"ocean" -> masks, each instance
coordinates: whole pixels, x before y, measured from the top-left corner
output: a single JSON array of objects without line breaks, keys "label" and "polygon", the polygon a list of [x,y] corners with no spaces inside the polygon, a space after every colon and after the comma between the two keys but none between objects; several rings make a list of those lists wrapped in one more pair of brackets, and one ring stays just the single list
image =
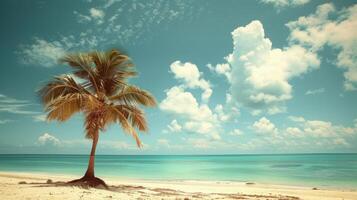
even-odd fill
[{"label": "ocean", "polygon": [[[138,179],[165,180],[194,180],[217,181],[236,181],[306,186],[317,187],[350,188],[357,188],[357,154],[288,154],[282,155],[277,155],[96,155],[96,176],[103,177]],[[0,171],[32,172],[41,173],[68,174],[82,176],[87,168],[88,155],[0,155]]]}]

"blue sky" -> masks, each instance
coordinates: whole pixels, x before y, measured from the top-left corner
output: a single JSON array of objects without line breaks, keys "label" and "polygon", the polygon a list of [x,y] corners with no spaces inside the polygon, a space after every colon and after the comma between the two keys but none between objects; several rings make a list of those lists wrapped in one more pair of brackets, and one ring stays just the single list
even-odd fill
[{"label": "blue sky", "polygon": [[357,36],[353,33],[357,28],[357,1],[281,0],[277,1],[265,0],[258,1],[210,0],[183,1],[179,0],[131,1],[112,0],[106,1],[9,1],[1,1],[1,23],[0,114],[0,153],[64,153],[85,154],[89,152],[90,141],[84,139],[83,120],[80,113],[65,123],[46,122],[43,111],[35,91],[53,76],[70,73],[70,68],[57,63],[57,59],[69,52],[100,50],[119,48],[128,54],[136,65],[139,76],[129,81],[152,92],[159,103],[158,108],[146,109],[150,132],[141,135],[145,148],[137,149],[133,139],[124,134],[119,125],[114,125],[101,135],[98,150],[99,154],[234,154],[257,153],[322,153],[357,152]]}]

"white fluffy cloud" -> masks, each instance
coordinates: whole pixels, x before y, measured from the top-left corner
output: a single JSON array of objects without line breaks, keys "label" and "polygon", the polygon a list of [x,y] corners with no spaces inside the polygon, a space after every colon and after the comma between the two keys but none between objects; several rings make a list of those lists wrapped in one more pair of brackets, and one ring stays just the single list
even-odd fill
[{"label": "white fluffy cloud", "polygon": [[103,10],[96,8],[90,8],[88,12],[88,16],[87,14],[83,14],[76,11],[74,11],[74,13],[77,17],[77,21],[80,23],[85,23],[93,21],[97,24],[102,24],[104,22],[103,19],[105,15],[105,12]]},{"label": "white fluffy cloud", "polygon": [[40,65],[40,66],[49,67],[56,65],[58,61],[58,59],[65,55],[67,48],[63,43],[58,41],[50,42],[47,41],[42,39],[36,38],[35,37],[34,43],[30,45],[22,45],[19,52],[17,52],[20,56],[20,61],[25,64]]},{"label": "white fluffy cloud", "polygon": [[278,133],[278,130],[272,122],[268,119],[264,117],[262,117],[252,125],[252,129],[257,133],[268,134],[274,134]]},{"label": "white fluffy cloud", "polygon": [[217,64],[216,66],[212,66],[212,64],[207,64],[207,67],[212,71],[218,74],[223,75],[227,78],[228,81],[230,81],[230,75],[231,69],[229,64],[228,63],[224,63],[222,64]]},{"label": "white fluffy cloud", "polygon": [[353,140],[357,134],[357,124],[350,126],[345,126],[332,123],[333,122],[318,120],[308,120],[302,117],[290,116],[289,118],[293,125],[285,128],[282,126],[277,126],[265,117],[263,117],[254,123],[250,128],[257,133],[261,133],[259,138],[254,138],[241,145],[244,149],[252,150],[253,149],[275,149],[291,151],[292,149],[296,150],[299,149],[303,152],[308,149],[320,149],[322,146],[325,151],[340,148],[351,148],[349,141]]},{"label": "white fluffy cloud", "polygon": [[320,88],[318,89],[310,90],[306,91],[305,95],[313,95],[320,94],[325,92],[325,89],[324,88]]},{"label": "white fluffy cloud", "polygon": [[311,1],[309,0],[261,0],[261,2],[267,4],[271,4],[276,8],[280,10],[280,9],[288,7],[294,7],[303,5]]},{"label": "white fluffy cloud", "polygon": [[178,123],[176,119],[172,121],[171,122],[168,126],[169,131],[174,132],[181,132],[182,128],[182,126]]},{"label": "white fluffy cloud", "polygon": [[[191,92],[187,92],[183,87],[175,86],[166,91],[166,97],[159,105],[160,109],[164,111],[175,115],[179,117],[186,122],[183,123],[183,129],[192,132],[209,135],[215,139],[219,139],[218,129],[219,123],[217,117],[205,103],[199,104]],[[173,127],[172,125],[176,123],[172,121],[170,125],[172,129]]]},{"label": "white fluffy cloud", "polygon": [[[168,126],[168,130],[172,132],[186,131],[187,132],[196,133],[207,136],[211,139],[216,140],[220,140],[221,123],[227,121],[230,117],[230,115],[225,114],[223,106],[220,104],[216,105],[214,112],[208,105],[209,98],[212,94],[212,90],[209,82],[204,79],[202,74],[196,65],[188,62],[184,63],[175,60],[170,66],[170,71],[178,81],[181,84],[172,87],[166,91],[166,97],[161,102],[159,106],[162,111],[173,114],[175,118]],[[195,89],[199,88],[201,92],[201,98],[203,100],[199,102],[192,93],[187,90],[191,89]]]},{"label": "white fluffy cloud", "polygon": [[185,87],[192,88],[192,89],[197,88],[199,88],[203,90],[202,96],[202,100],[208,101],[212,93],[212,90],[209,82],[202,78],[200,73],[196,65],[188,62],[184,63],[183,63],[179,61],[175,61],[170,65],[170,69],[176,79],[183,82]]},{"label": "white fluffy cloud", "polygon": [[48,144],[56,145],[60,145],[61,143],[59,139],[53,136],[48,133],[45,133],[39,137],[38,140],[39,144],[43,145]]},{"label": "white fluffy cloud", "polygon": [[217,104],[215,108],[215,112],[217,113],[219,119],[224,122],[229,120],[232,116],[230,113],[232,112],[225,112],[223,105],[219,104]]},{"label": "white fluffy cloud", "polygon": [[294,127],[289,127],[287,128],[286,129],[286,133],[291,136],[296,137],[303,137],[303,132],[300,128]]},{"label": "white fluffy cloud", "polygon": [[312,121],[305,121],[304,130],[307,134],[310,134],[317,137],[329,137],[334,135],[335,134],[334,127],[333,127],[331,122],[322,121],[316,120]]},{"label": "white fluffy cloud", "polygon": [[353,30],[357,30],[357,5],[356,5],[337,11],[333,4],[328,3],[319,6],[314,14],[307,16],[301,16],[298,20],[287,23],[287,27],[291,30],[290,39],[291,43],[303,45],[312,50],[317,52],[325,46],[329,46],[338,51],[336,62],[337,66],[345,70],[344,75],[345,80],[344,87],[347,90],[356,90],[357,82],[357,36]]},{"label": "white fluffy cloud", "polygon": [[266,112],[273,114],[285,111],[285,101],[292,98],[292,87],[289,82],[289,80],[311,70],[319,67],[320,61],[314,53],[298,45],[293,45],[282,49],[276,48],[272,48],[272,43],[265,35],[263,26],[260,21],[253,21],[245,26],[239,27],[232,32],[234,49],[232,53],[226,58],[231,67],[230,82],[231,86],[230,91],[232,95],[233,101],[237,101],[241,105],[251,108],[253,114],[259,114]]},{"label": "white fluffy cloud", "polygon": [[105,15],[104,11],[96,8],[90,8],[89,12],[90,12],[91,17],[95,19],[102,19]]},{"label": "white fluffy cloud", "polygon": [[229,135],[235,136],[239,136],[243,135],[243,132],[239,129],[236,129],[232,130],[230,133],[229,131]]},{"label": "white fluffy cloud", "polygon": [[308,120],[302,117],[298,117],[290,116],[289,119],[294,122],[294,126],[287,127],[285,130],[281,129],[280,132],[285,134],[284,135],[285,140],[295,141],[296,144],[303,145],[312,145],[323,146],[327,149],[329,148],[350,147],[349,141],[354,138],[357,134],[357,124],[350,126],[346,126],[334,124],[332,122],[319,120]]},{"label": "white fluffy cloud", "polygon": [[303,122],[306,120],[302,117],[294,116],[290,116],[287,118],[294,122]]},{"label": "white fluffy cloud", "polygon": [[[215,131],[216,125],[215,127],[214,123],[207,121],[188,121],[184,124],[184,128],[193,132],[196,132],[201,134],[205,134],[209,133],[213,131]],[[216,135],[214,135],[214,137],[219,137]],[[214,139],[218,139],[220,138],[216,138]]]},{"label": "white fluffy cloud", "polygon": [[178,86],[174,86],[167,91],[166,92],[167,97],[160,103],[160,108],[163,110],[171,113],[183,115],[185,117],[193,120],[202,121],[212,121],[214,118],[213,114],[209,107],[205,104],[199,104],[193,94],[184,90],[184,88]]},{"label": "white fluffy cloud", "polygon": [[331,122],[327,121],[317,120],[307,120],[302,117],[296,117],[292,116],[288,118],[297,124],[293,127],[289,127],[286,129],[286,133],[292,136],[301,137],[307,137],[324,138],[345,137],[352,136],[356,134],[357,134],[357,124],[351,127],[348,127],[340,125],[336,125]]}]

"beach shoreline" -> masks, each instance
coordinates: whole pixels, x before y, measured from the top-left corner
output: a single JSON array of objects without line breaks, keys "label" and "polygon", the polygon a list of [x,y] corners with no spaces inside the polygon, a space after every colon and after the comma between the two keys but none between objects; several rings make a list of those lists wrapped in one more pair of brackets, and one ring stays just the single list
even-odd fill
[{"label": "beach shoreline", "polygon": [[[86,189],[74,187],[57,186],[52,183],[61,182],[65,182],[79,177],[72,175],[41,173],[17,172],[10,172],[0,171],[0,199],[81,199],[146,199],[237,199],[241,198],[248,199],[309,199],[313,200],[322,199],[332,200],[336,199],[357,199],[357,190],[353,189],[335,189],[317,188],[298,186],[267,184],[230,181],[210,181],[188,180],[152,180],[130,179],[122,179],[106,177],[102,177],[111,187],[111,191],[96,189]],[[47,183],[48,179],[52,181]]]}]

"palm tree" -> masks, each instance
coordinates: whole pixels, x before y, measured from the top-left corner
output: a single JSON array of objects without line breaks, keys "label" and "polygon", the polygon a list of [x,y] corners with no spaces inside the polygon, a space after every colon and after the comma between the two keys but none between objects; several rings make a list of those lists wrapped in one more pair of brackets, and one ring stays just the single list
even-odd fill
[{"label": "palm tree", "polygon": [[137,87],[127,83],[127,79],[136,75],[133,65],[129,57],[114,49],[106,52],[97,52],[69,54],[60,59],[60,62],[68,64],[75,71],[70,75],[57,76],[39,90],[39,94],[44,105],[48,121],[55,120],[62,122],[66,121],[77,112],[82,112],[85,117],[84,125],[87,138],[92,140],[92,144],[87,171],[83,177],[69,182],[71,184],[85,186],[96,187],[102,185],[107,188],[105,182],[95,176],[94,167],[95,152],[100,132],[105,130],[108,125],[115,123],[119,123],[124,131],[134,137],[138,147],[143,146],[135,129],[146,132],[148,128],[144,113],[139,107],[140,105],[147,106],[155,106],[156,102],[153,96],[148,92]]}]

